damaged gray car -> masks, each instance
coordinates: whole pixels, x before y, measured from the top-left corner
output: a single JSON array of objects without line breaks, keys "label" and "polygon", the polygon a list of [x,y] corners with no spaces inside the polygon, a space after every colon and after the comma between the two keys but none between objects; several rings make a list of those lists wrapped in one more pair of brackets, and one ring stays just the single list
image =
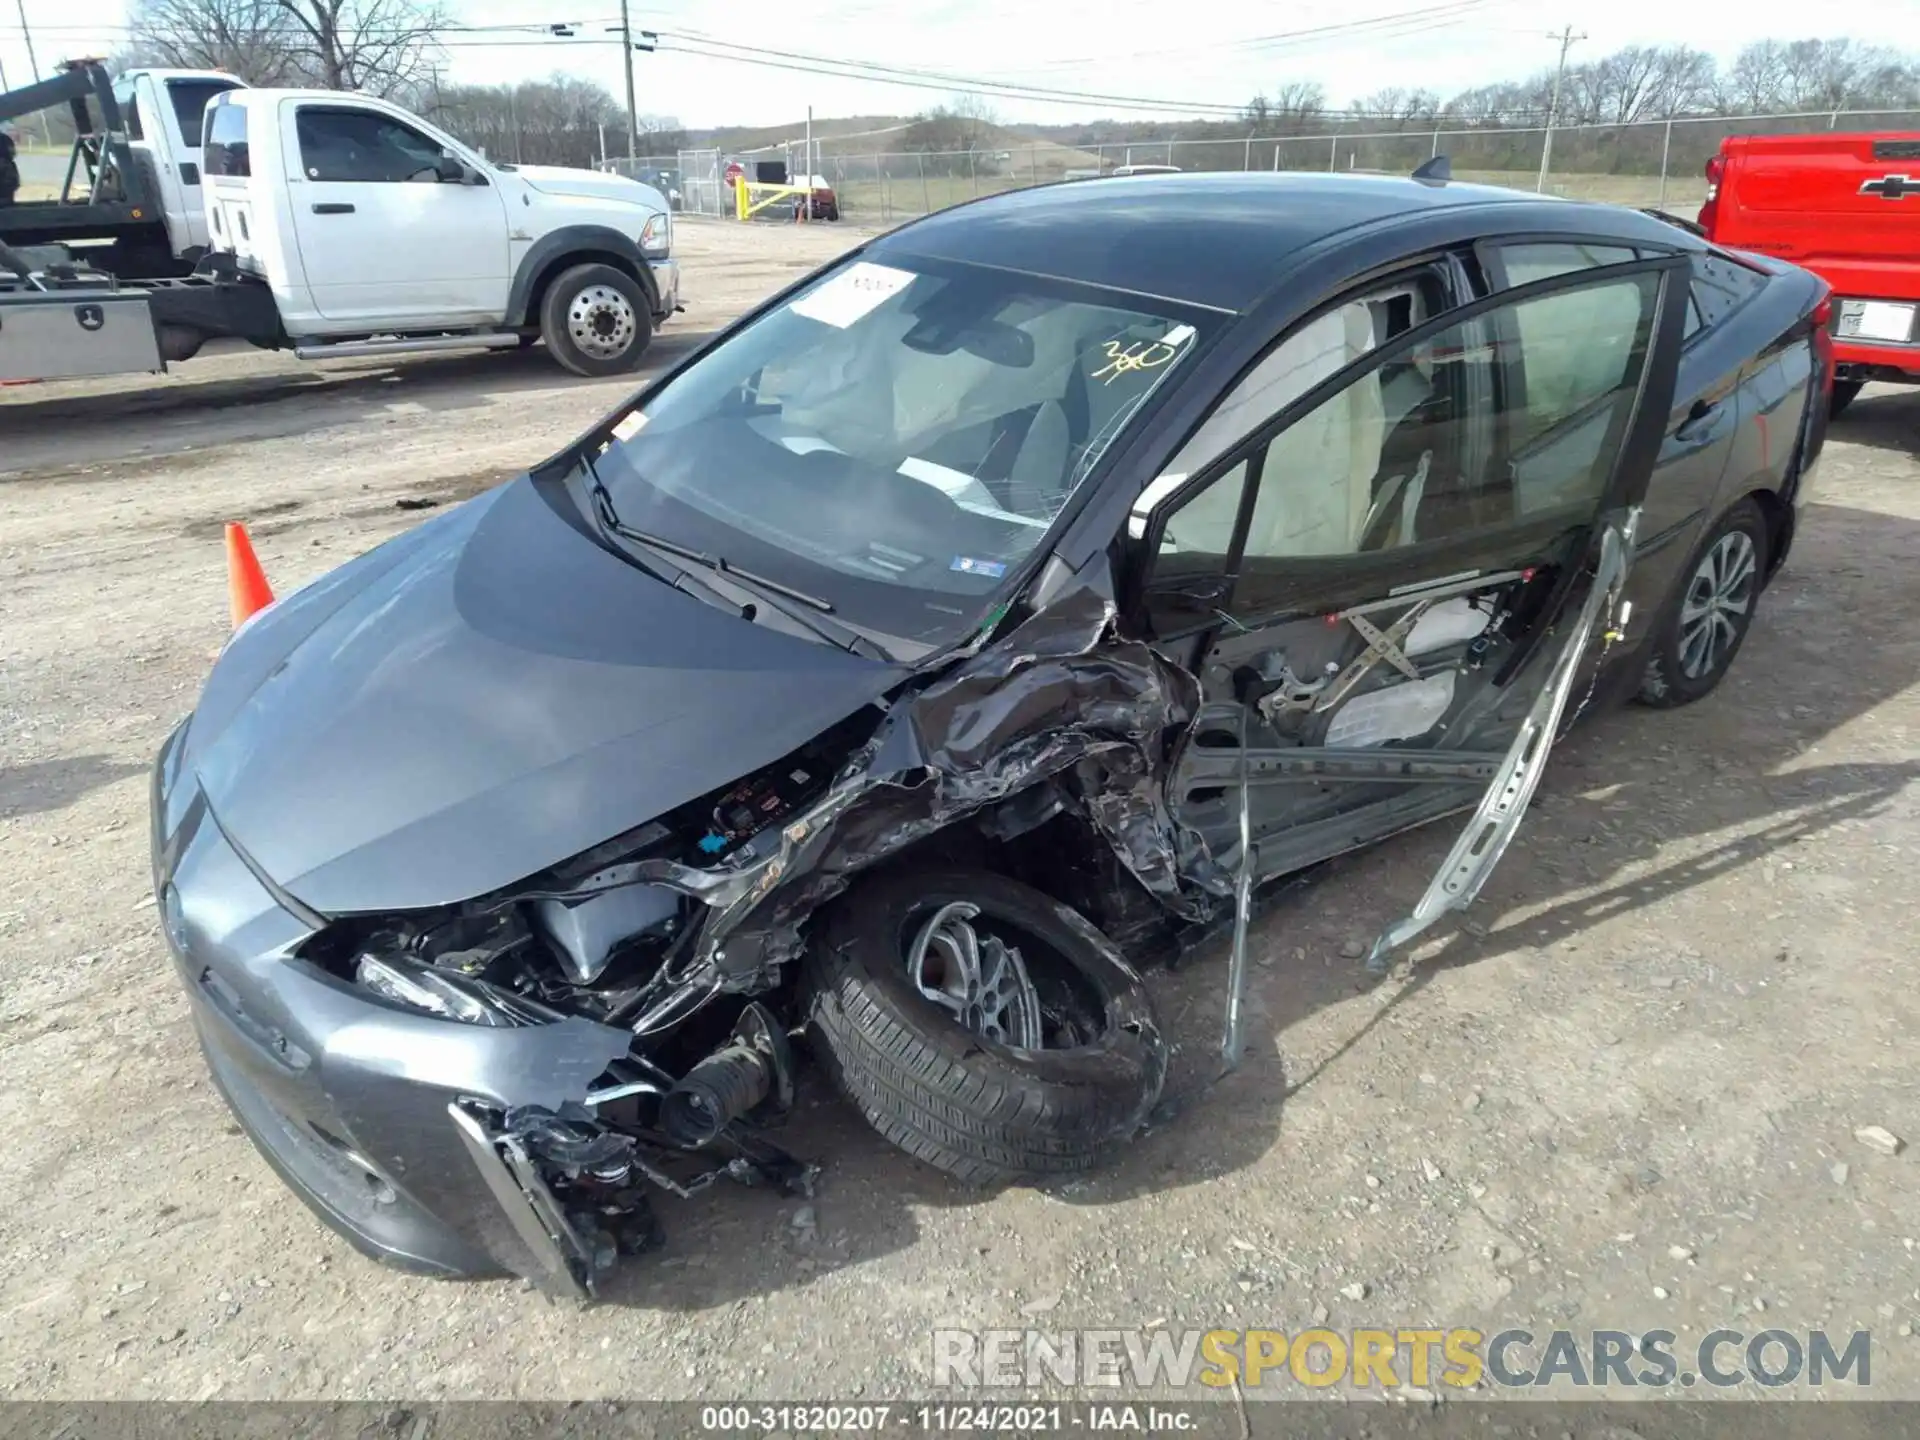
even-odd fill
[{"label": "damaged gray car", "polygon": [[1655,706],[1698,699],[1722,677],[1787,546],[1824,430],[1831,370],[1821,282],[1785,265],[1729,255],[1649,215],[1452,184],[1426,177],[1168,176],[1046,188],[958,207],[893,232],[775,297],[531,473],[424,523],[258,613],[235,633],[153,773],[153,883],[214,1081],[270,1166],[332,1226],[381,1261],[440,1276],[512,1272],[578,1296],[661,1237],[648,1198],[727,1180],[795,1189],[810,1183],[803,1136],[773,1140],[806,1052],[889,1141],[968,1183],[1064,1175],[1112,1157],[1156,1105],[1169,1058],[1141,970],[1213,936],[1233,935],[1221,983],[1224,1060],[1236,1059],[1247,924],[1261,886],[1358,846],[1460,812],[1467,825],[1415,911],[1381,937],[1371,964],[1476,894],[1518,827],[1553,742],[1582,710],[1633,691]]}]

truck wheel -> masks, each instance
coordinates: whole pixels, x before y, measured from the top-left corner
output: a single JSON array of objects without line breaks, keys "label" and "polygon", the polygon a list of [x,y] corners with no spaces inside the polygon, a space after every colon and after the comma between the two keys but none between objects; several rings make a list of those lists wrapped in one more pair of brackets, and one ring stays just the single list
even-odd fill
[{"label": "truck wheel", "polygon": [[1836,381],[1832,390],[1830,404],[1830,418],[1836,418],[1848,407],[1861,391],[1864,381]]},{"label": "truck wheel", "polygon": [[638,367],[652,337],[650,306],[644,290],[633,278],[607,264],[588,264],[570,268],[556,278],[546,292],[541,308],[541,334],[551,354],[563,367],[581,376],[598,377],[627,373]]},{"label": "truck wheel", "polygon": [[896,874],[858,885],[827,911],[810,947],[804,981],[804,1004],[816,1048],[839,1087],[879,1132],[901,1149],[971,1185],[1085,1171],[1109,1159],[1140,1125],[1161,1093],[1168,1053],[1141,980],[1108,940],[1078,914],[1030,887],[982,870],[944,869]]}]

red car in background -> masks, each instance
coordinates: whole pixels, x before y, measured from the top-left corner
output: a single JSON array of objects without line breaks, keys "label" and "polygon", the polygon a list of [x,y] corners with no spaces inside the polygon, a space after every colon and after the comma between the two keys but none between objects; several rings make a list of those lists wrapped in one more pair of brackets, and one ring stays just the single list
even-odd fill
[{"label": "red car in background", "polygon": [[1837,415],[1869,380],[1920,384],[1920,133],[1816,134],[1729,137],[1707,165],[1708,196],[1697,221],[1714,244],[1780,258],[1815,272],[1834,288],[1831,325],[1837,370],[1831,409]]}]

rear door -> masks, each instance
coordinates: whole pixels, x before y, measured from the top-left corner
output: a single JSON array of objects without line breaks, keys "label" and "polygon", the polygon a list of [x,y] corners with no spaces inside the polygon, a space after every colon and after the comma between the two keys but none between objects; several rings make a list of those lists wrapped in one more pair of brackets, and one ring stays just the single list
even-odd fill
[{"label": "rear door", "polygon": [[[1164,646],[1185,647],[1202,682],[1203,708],[1176,760],[1168,801],[1225,865],[1238,865],[1240,785],[1247,784],[1255,877],[1274,876],[1465,807],[1495,790],[1506,835],[1519,819],[1559,722],[1592,620],[1616,587],[1672,402],[1687,289],[1683,255],[1563,273],[1464,304],[1456,285],[1431,315],[1397,331],[1373,286],[1295,327],[1221,404],[1138,506],[1133,526],[1148,556],[1142,584],[1144,617]],[[1470,875],[1449,888],[1471,898],[1504,844],[1474,848]],[[1224,427],[1252,433],[1212,454],[1202,442]]]},{"label": "rear door", "polygon": [[442,178],[437,169],[444,154],[455,154],[447,142],[386,111],[338,101],[286,101],[282,121],[292,221],[302,264],[317,310],[328,321],[383,325],[487,323],[504,317],[510,278],[506,212],[498,189],[474,161],[468,169],[477,184]]},{"label": "rear door", "polygon": [[[1726,321],[1740,314],[1765,286],[1765,277],[1736,261],[1707,251],[1692,254],[1678,377],[1661,447],[1646,491],[1626,595],[1633,609],[1650,625],[1706,521],[1738,443],[1742,418],[1740,388],[1752,358],[1768,341],[1744,323],[1729,328]],[[1633,248],[1544,240],[1530,240],[1484,248],[1484,268],[1496,288],[1507,288],[1602,265],[1624,263],[1636,258]]]},{"label": "rear door", "polygon": [[[1825,277],[1840,297],[1920,302],[1920,134],[1827,134],[1765,137],[1730,142],[1714,232],[1715,242],[1788,260]],[[1876,332],[1872,322],[1881,318],[1853,311],[1853,331],[1848,331],[1849,311],[1842,305],[1836,333],[1841,338],[1896,344],[1913,336]]]}]

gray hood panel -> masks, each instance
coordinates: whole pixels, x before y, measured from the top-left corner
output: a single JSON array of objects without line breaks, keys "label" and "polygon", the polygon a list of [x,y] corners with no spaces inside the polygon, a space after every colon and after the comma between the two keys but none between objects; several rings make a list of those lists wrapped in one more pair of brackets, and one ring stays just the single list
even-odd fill
[{"label": "gray hood panel", "polygon": [[777,759],[888,690],[901,670],[753,624],[669,588],[595,542],[524,478],[436,519],[274,606],[232,644],[218,664],[190,729],[188,759],[225,831],[285,890],[323,914],[419,908],[470,899],[535,873]]}]

